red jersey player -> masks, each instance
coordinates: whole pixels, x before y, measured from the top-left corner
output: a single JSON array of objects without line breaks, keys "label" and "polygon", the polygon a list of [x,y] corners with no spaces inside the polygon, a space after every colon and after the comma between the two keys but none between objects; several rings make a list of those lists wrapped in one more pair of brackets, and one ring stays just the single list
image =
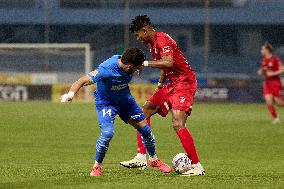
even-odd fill
[{"label": "red jersey player", "polygon": [[[205,173],[203,168],[200,162],[196,151],[193,139],[189,131],[186,127],[186,121],[191,112],[194,97],[197,87],[197,83],[194,71],[189,64],[181,50],[177,44],[168,34],[161,32],[156,32],[151,24],[150,18],[146,15],[137,15],[132,21],[130,25],[130,32],[134,34],[139,41],[149,45],[149,49],[155,61],[145,61],[144,66],[161,69],[161,74],[158,85],[159,88],[143,106],[143,111],[148,118],[157,113],[164,117],[168,114],[169,110],[172,110],[172,125],[178,136],[184,149],[189,157],[192,161],[192,167],[188,172],[184,173],[185,176],[196,175],[204,175]],[[141,141],[141,136],[137,134],[138,146],[138,153],[136,157],[129,161],[120,162],[122,166],[129,167],[138,167],[146,161],[146,151]],[[163,86],[163,84],[166,79],[170,80],[167,85]]]},{"label": "red jersey player", "polygon": [[279,57],[273,55],[273,50],[272,45],[267,42],[262,46],[261,51],[263,58],[261,61],[261,66],[258,71],[258,75],[263,75],[265,78],[263,86],[263,92],[264,96],[268,109],[272,116],[272,123],[275,124],[280,123],[280,119],[277,115],[275,108],[273,104],[273,99],[279,106],[284,106],[284,102],[281,97],[281,92],[282,88],[281,84],[280,75],[284,72],[284,68]]}]

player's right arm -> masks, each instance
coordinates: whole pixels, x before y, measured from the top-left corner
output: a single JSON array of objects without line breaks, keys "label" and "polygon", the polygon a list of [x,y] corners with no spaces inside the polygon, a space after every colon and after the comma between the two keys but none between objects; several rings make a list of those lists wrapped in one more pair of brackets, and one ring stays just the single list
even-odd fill
[{"label": "player's right arm", "polygon": [[86,76],[84,76],[82,77],[73,83],[68,93],[64,94],[61,98],[61,102],[67,102],[71,103],[75,94],[84,86],[87,86],[93,84],[93,82],[90,77]]},{"label": "player's right arm", "polygon": [[164,71],[161,69],[160,75],[158,83],[158,89],[162,88],[164,85],[164,83],[166,79]]},{"label": "player's right arm", "polygon": [[87,75],[82,77],[73,83],[68,93],[64,94],[61,98],[61,102],[67,102],[71,103],[75,94],[79,91],[82,87],[90,85],[95,83],[101,79],[106,76],[104,69],[101,69],[99,66],[99,68],[91,72]]},{"label": "player's right arm", "polygon": [[284,73],[284,67],[279,57],[276,57],[275,64],[277,65],[278,69],[277,71],[268,71],[266,72],[266,76],[271,77],[278,76]]},{"label": "player's right arm", "polygon": [[84,76],[80,78],[80,79],[73,83],[70,89],[70,91],[74,92],[75,94],[79,91],[81,87],[90,85],[94,83],[91,79],[91,78],[87,76]]}]

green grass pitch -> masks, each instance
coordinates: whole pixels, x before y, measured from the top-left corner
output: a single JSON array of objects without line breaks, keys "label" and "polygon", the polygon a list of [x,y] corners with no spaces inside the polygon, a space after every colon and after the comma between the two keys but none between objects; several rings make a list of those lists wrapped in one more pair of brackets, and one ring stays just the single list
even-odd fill
[{"label": "green grass pitch", "polygon": [[[32,103],[8,103],[0,102],[0,188],[121,188],[252,188],[284,188],[284,125],[271,125],[270,117],[264,104],[196,104],[192,115],[187,124],[194,137],[200,158],[206,170],[206,176],[190,177],[181,177],[174,173],[164,174],[152,168],[148,168],[143,171],[134,169],[130,170],[119,166],[119,162],[133,157],[136,151],[135,130],[117,118],[115,124],[115,137],[111,142],[110,147],[104,163],[103,178],[92,178],[88,176],[92,165],[96,142],[99,132],[96,113],[92,104],[79,104],[65,105],[53,103],[36,102]],[[183,151],[178,139],[171,126],[170,116],[164,119],[155,115],[152,120],[152,124],[157,143],[158,156],[170,165],[172,158],[178,153]],[[284,111],[279,109],[279,114],[284,118]]]}]

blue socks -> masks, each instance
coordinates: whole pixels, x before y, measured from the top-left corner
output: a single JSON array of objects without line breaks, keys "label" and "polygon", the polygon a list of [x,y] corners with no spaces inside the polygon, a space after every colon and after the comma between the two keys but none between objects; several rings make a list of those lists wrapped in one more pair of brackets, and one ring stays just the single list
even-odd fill
[{"label": "blue socks", "polygon": [[[100,164],[102,163],[109,146],[109,144],[114,134],[114,127],[112,123],[105,123],[101,125],[101,134],[98,140],[97,139],[96,150],[96,154],[95,158],[96,162]],[[155,143],[155,139],[153,133],[152,133],[150,128],[147,123],[147,125],[142,128],[139,128],[137,129],[139,133],[140,133],[142,137],[142,141],[147,150],[149,155],[153,157],[155,157],[156,153]]]},{"label": "blue socks", "polygon": [[149,155],[152,156],[156,155],[155,140],[153,133],[152,133],[150,128],[148,124],[143,127],[144,128],[139,128],[137,129],[139,133],[140,133],[142,137],[142,141],[147,150]]},{"label": "blue socks", "polygon": [[96,153],[95,160],[99,163],[101,164],[104,158],[109,146],[109,142],[110,142],[114,134],[114,130],[113,125],[109,125],[104,128],[104,126],[101,127],[102,129],[101,135],[97,141],[96,148]]}]

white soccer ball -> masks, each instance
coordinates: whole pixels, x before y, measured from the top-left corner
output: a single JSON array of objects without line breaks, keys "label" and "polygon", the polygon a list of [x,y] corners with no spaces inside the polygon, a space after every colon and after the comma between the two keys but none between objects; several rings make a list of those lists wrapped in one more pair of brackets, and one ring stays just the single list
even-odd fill
[{"label": "white soccer ball", "polygon": [[191,168],[191,161],[189,157],[188,157],[186,153],[180,153],[176,155],[173,159],[173,162],[172,160],[174,170],[179,174],[181,174],[187,171]]}]

